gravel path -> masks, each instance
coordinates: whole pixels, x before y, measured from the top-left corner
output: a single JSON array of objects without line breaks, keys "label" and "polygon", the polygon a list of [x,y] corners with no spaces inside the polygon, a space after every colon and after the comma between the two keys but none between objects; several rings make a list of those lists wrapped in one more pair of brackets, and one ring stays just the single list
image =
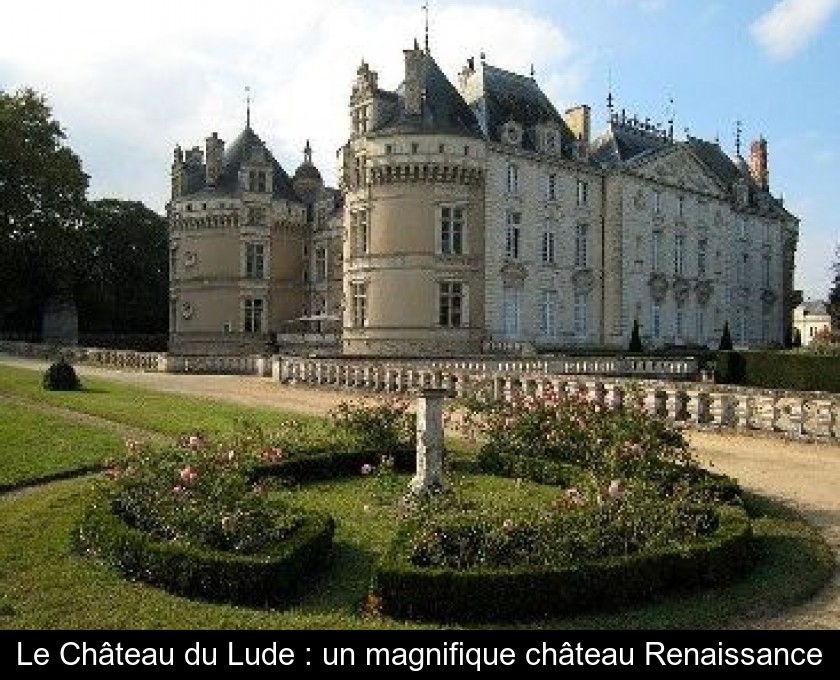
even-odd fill
[{"label": "gravel path", "polygon": [[[798,442],[772,436],[689,432],[689,438],[694,451],[702,462],[737,479],[744,487],[781,500],[796,508],[822,531],[840,561],[840,444]],[[210,397],[244,405],[266,407],[311,414],[321,414],[343,401],[365,397],[361,393],[283,386],[268,378],[145,373],[79,366],[79,374],[101,377],[161,391]],[[773,629],[825,629],[840,630],[840,568],[837,568],[830,584],[813,600],[780,616],[750,624],[754,627]],[[43,369],[45,363],[0,356],[0,363]]]}]

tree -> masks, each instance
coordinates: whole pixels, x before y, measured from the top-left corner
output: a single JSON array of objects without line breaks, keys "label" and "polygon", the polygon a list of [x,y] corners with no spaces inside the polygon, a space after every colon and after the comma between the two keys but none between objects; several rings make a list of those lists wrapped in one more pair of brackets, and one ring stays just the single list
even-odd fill
[{"label": "tree", "polygon": [[831,320],[831,328],[834,333],[840,332],[840,245],[835,250],[835,260],[831,267],[834,272],[834,277],[832,285],[828,295],[827,310]]},{"label": "tree", "polygon": [[110,199],[89,202],[80,229],[80,250],[84,272],[80,277],[77,293],[80,327],[83,333],[134,334],[160,334],[168,332],[168,235],[166,219],[148,208],[141,202]]},{"label": "tree", "polygon": [[12,94],[0,90],[0,327],[34,331],[38,329],[42,304],[53,295],[73,295],[78,267],[75,233],[84,209],[88,177],[82,170],[81,161],[65,143],[65,134],[42,96],[27,87]]},{"label": "tree", "polygon": [[721,351],[730,351],[733,349],[733,345],[729,328],[727,320],[724,325],[718,349]]},{"label": "tree", "polygon": [[642,353],[644,350],[640,335],[638,320],[634,318],[634,322],[629,345],[629,352],[636,353]]}]

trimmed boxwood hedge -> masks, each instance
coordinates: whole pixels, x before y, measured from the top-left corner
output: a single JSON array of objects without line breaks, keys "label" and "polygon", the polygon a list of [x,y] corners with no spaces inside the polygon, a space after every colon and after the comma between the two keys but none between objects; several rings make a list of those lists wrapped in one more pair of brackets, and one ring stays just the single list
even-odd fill
[{"label": "trimmed boxwood hedge", "polygon": [[[273,463],[257,465],[251,472],[251,476],[255,481],[265,477],[276,477],[288,479],[297,482],[302,482],[331,479],[358,475],[363,465],[368,464],[376,467],[380,462],[382,452],[347,452],[325,451],[296,456]],[[402,472],[414,472],[416,468],[416,451],[412,449],[398,449],[386,453],[394,457],[395,470]]]},{"label": "trimmed boxwood hedge", "polygon": [[717,382],[767,388],[806,391],[840,392],[840,363],[837,356],[811,354],[803,352],[759,351],[741,351],[719,352],[716,359],[715,377]]},{"label": "trimmed boxwood hedge", "polygon": [[165,589],[178,595],[218,602],[258,605],[268,605],[280,603],[295,595],[302,578],[318,570],[330,556],[335,528],[335,521],[327,515],[308,514],[303,523],[293,535],[270,551],[255,555],[241,555],[158,540],[143,531],[130,526],[114,512],[110,503],[104,500],[90,506],[75,535],[75,549],[80,552],[92,552],[127,576]]},{"label": "trimmed boxwood hedge", "polygon": [[720,526],[710,535],[697,540],[689,549],[643,552],[620,558],[608,558],[572,568],[469,569],[461,570],[420,567],[411,564],[409,557],[412,528],[407,524],[398,534],[390,549],[377,565],[374,590],[381,601],[382,612],[398,618],[456,623],[529,620],[589,610],[609,610],[666,592],[729,581],[743,574],[752,566],[755,558],[750,520],[742,509],[724,505],[720,510]]}]

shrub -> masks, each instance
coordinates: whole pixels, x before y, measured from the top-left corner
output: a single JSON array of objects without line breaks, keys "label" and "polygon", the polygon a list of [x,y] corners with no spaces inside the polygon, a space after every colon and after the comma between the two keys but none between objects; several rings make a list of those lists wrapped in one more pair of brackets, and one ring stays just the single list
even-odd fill
[{"label": "shrub", "polygon": [[836,355],[812,353],[800,350],[784,352],[762,351],[749,351],[720,353],[717,364],[716,379],[720,382],[766,388],[805,391],[815,391],[840,392],[840,368]]},{"label": "shrub", "polygon": [[462,569],[419,566],[412,561],[411,556],[416,535],[416,525],[404,524],[390,549],[377,565],[374,590],[382,611],[393,616],[427,620],[460,622],[525,620],[594,609],[613,610],[617,607],[669,591],[725,582],[743,574],[754,562],[751,523],[742,509],[723,506],[716,511],[715,529],[680,547],[654,547],[626,555],[605,557],[572,566],[471,567]]},{"label": "shrub", "polygon": [[552,463],[578,466],[607,479],[630,475],[656,476],[665,466],[696,467],[689,453],[686,438],[662,417],[648,412],[628,397],[628,405],[620,408],[609,408],[583,393],[574,396],[550,391],[541,397],[526,396],[516,392],[510,399],[484,400],[479,397],[469,397],[462,402],[465,408],[464,427],[471,439],[482,442],[478,458],[491,468],[499,469],[499,459],[535,458]]},{"label": "shrub", "polygon": [[385,453],[397,449],[415,448],[416,422],[414,415],[409,411],[409,403],[408,399],[392,398],[385,402],[373,404],[343,402],[329,412],[329,417],[334,426],[355,438],[356,450],[378,451]]},{"label": "shrub", "polygon": [[44,389],[55,391],[73,391],[81,388],[81,383],[72,365],[70,364],[63,357],[51,364],[44,374],[43,379],[43,385]]},{"label": "shrub", "polygon": [[640,335],[638,320],[634,318],[634,322],[628,349],[630,353],[642,353],[644,350]]},{"label": "shrub", "polygon": [[724,325],[718,349],[721,351],[731,351],[733,347],[729,326],[727,321]]}]

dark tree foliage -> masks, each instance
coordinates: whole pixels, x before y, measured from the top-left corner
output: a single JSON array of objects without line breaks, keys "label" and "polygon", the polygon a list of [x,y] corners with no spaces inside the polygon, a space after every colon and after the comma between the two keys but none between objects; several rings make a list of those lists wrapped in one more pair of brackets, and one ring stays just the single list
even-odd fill
[{"label": "dark tree foliage", "polygon": [[834,276],[831,288],[829,292],[828,299],[827,309],[831,319],[831,327],[833,332],[840,332],[840,245],[835,250],[835,260],[832,266]]},{"label": "dark tree foliage", "polygon": [[728,320],[724,325],[718,349],[721,351],[730,351],[733,349],[733,345],[729,328]]},{"label": "dark tree foliage", "polygon": [[106,334],[143,334],[166,333],[168,325],[168,236],[166,219],[139,202],[104,199],[88,203],[80,233],[80,250],[84,266],[77,293],[80,329],[85,333]]},{"label": "dark tree foliage", "polygon": [[634,318],[634,322],[629,345],[629,351],[635,353],[642,353],[644,350],[640,335],[638,320]]},{"label": "dark tree foliage", "polygon": [[78,157],[65,143],[65,134],[42,96],[30,89],[21,89],[12,94],[0,90],[0,329],[38,331],[43,302],[53,295],[72,295],[79,264],[75,247],[76,234],[83,211],[88,180]]}]

